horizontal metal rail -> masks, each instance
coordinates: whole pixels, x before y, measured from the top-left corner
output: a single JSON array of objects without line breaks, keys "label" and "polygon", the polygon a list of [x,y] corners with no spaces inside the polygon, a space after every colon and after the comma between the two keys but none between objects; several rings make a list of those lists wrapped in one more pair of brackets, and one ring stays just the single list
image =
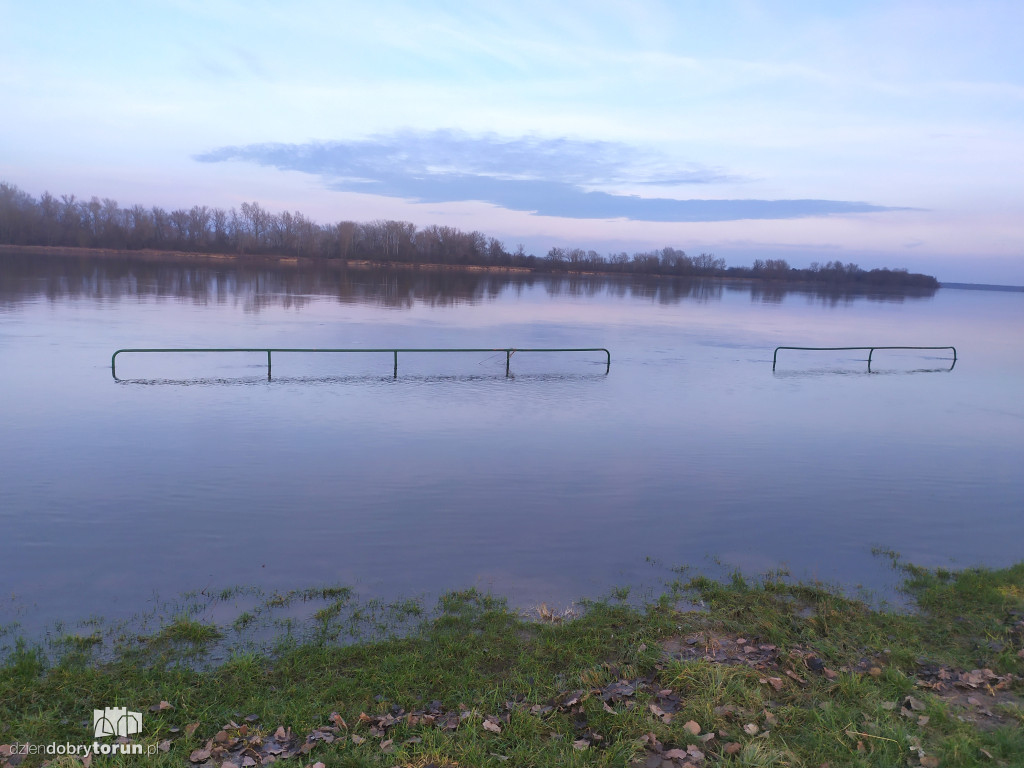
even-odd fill
[{"label": "horizontal metal rail", "polygon": [[869,354],[867,360],[868,372],[871,372],[872,355],[875,350],[952,350],[953,359],[950,371],[955,366],[957,359],[957,353],[955,347],[951,346],[885,346],[827,347],[808,347],[780,346],[775,348],[773,356],[773,372],[775,369],[779,350],[822,351],[868,350]]},{"label": "horizontal metal rail", "polygon": [[398,353],[463,353],[504,352],[506,356],[506,376],[510,375],[510,366],[511,356],[517,352],[603,352],[606,356],[606,375],[610,370],[610,352],[605,348],[375,348],[371,349],[367,348],[128,348],[116,350],[112,355],[111,360],[112,377],[117,381],[116,360],[118,355],[128,353],[206,353],[265,352],[267,356],[267,379],[271,380],[272,362],[272,353],[392,353],[394,360],[393,376],[397,379],[398,365]]}]

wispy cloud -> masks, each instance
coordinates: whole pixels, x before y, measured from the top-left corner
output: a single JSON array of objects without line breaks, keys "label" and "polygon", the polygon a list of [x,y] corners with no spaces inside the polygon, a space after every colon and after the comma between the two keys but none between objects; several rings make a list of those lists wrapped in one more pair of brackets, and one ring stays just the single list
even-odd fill
[{"label": "wispy cloud", "polygon": [[665,222],[723,221],[747,219],[781,219],[894,210],[898,209],[859,202],[829,200],[683,199],[664,197],[644,197],[620,191],[634,186],[673,187],[743,181],[739,177],[697,164],[673,162],[670,158],[623,143],[562,138],[471,136],[453,130],[427,132],[405,131],[360,140],[295,144],[262,144],[219,148],[195,157],[198,161],[211,163],[235,160],[320,176],[333,189],[394,197],[425,203],[481,201],[516,211],[575,219],[625,219]]}]

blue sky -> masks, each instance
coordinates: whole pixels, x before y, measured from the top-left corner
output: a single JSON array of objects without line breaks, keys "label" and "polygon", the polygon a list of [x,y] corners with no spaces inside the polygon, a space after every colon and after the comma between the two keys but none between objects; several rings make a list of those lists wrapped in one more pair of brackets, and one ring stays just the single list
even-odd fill
[{"label": "blue sky", "polygon": [[37,195],[46,190],[170,208],[203,204],[228,208],[253,199],[274,211],[299,210],[319,221],[394,219],[479,230],[539,254],[556,244],[629,252],[667,245],[717,254],[733,264],[783,257],[795,265],[832,260],[929,272],[942,280],[1024,284],[1024,60],[1018,35],[1024,27],[1024,4],[1017,2],[612,2],[400,2],[64,2],[0,0],[0,178]]}]

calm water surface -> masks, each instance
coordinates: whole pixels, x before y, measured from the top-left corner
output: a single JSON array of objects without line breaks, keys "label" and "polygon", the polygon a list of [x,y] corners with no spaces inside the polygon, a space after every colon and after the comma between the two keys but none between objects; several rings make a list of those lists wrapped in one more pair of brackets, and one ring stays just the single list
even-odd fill
[{"label": "calm water surface", "polygon": [[[270,590],[343,582],[368,597],[418,596],[474,585],[509,597],[514,605],[563,604],[622,585],[658,585],[674,566],[759,572],[786,566],[795,576],[879,589],[894,579],[871,547],[892,548],[924,566],[1006,565],[1024,556],[1024,294],[946,289],[927,297],[885,300],[760,291],[749,286],[423,274],[211,268],[0,255],[0,591],[0,623],[126,615],[183,591],[251,584]],[[274,356],[274,380],[267,381],[264,355],[119,356],[115,382],[109,356],[118,347],[609,347],[613,357],[608,374],[601,354],[515,355],[507,378],[504,353],[401,356],[396,380],[390,355]],[[953,369],[948,352],[876,352],[871,375],[863,353],[782,353],[775,373],[770,362],[776,345],[835,346],[863,344],[956,345],[960,358]]]}]

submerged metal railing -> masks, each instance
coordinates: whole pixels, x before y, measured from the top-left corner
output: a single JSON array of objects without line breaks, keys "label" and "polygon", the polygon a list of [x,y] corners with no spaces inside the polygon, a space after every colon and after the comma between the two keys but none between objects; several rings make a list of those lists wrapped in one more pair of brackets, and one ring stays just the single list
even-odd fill
[{"label": "submerged metal railing", "polygon": [[113,379],[118,380],[116,373],[116,360],[119,354],[134,353],[221,353],[244,352],[265,352],[267,356],[267,379],[271,380],[272,364],[272,353],[392,353],[394,361],[393,377],[398,378],[398,353],[459,353],[504,352],[506,356],[506,376],[510,376],[510,364],[512,355],[518,352],[541,353],[566,352],[603,352],[606,356],[606,375],[610,370],[610,351],[605,348],[376,348],[372,349],[362,348],[127,348],[114,351],[111,360],[111,367]]},{"label": "submerged metal railing", "polygon": [[875,350],[952,350],[953,356],[952,363],[949,370],[953,369],[957,360],[957,353],[955,347],[951,346],[885,346],[829,347],[808,347],[780,346],[775,348],[773,356],[773,372],[775,369],[779,350],[822,351],[868,350],[869,354],[867,360],[868,372],[871,372],[872,355]]}]

